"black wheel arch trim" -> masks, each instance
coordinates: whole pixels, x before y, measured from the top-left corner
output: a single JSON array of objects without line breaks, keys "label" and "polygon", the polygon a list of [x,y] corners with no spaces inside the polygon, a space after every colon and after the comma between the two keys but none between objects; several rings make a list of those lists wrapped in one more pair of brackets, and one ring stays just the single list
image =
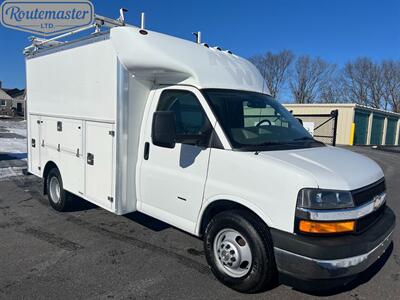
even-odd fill
[{"label": "black wheel arch trim", "polygon": [[60,170],[55,162],[51,161],[48,161],[45,166],[44,170],[43,171],[42,177],[43,181],[43,195],[46,195],[47,193],[47,177],[49,172],[54,168],[56,168],[61,175]]}]

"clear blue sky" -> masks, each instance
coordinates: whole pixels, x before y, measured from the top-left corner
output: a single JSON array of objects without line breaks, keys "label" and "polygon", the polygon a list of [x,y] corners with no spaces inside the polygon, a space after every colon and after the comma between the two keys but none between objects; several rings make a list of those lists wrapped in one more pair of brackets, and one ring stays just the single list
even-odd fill
[{"label": "clear blue sky", "polygon": [[[331,62],[343,65],[347,60],[362,56],[368,56],[375,60],[388,59],[400,59],[400,0],[249,0],[245,1],[239,0],[204,0],[200,1],[178,0],[93,0],[96,13],[112,17],[118,17],[118,7],[128,8],[127,19],[129,23],[138,24],[140,12],[146,12],[146,24],[149,29],[188,39],[193,39],[191,33],[198,30],[202,31],[204,40],[211,45],[218,45],[226,49],[230,49],[239,55],[246,57],[259,53],[269,51],[275,52],[284,49],[290,49],[296,54],[308,54],[321,57]],[[27,38],[30,34],[5,28],[0,25],[0,78],[3,82],[3,87],[25,87],[24,58],[21,51],[28,43]]]}]

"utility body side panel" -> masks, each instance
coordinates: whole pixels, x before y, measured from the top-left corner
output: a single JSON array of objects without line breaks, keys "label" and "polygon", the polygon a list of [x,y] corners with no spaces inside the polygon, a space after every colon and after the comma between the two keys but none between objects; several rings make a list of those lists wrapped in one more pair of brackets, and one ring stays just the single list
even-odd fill
[{"label": "utility body side panel", "polygon": [[117,58],[114,50],[109,40],[105,40],[36,57],[30,57],[26,60],[28,103],[28,109],[30,113],[79,119],[115,122],[116,116],[117,74]]},{"label": "utility body side panel", "polygon": [[72,193],[79,195],[84,195],[84,182],[83,177],[84,173],[83,147],[82,134],[83,123],[81,120],[77,120],[49,117],[41,117],[40,132],[41,132],[40,155],[43,163],[50,161],[56,163],[62,174],[63,184],[64,188]]},{"label": "utility body side panel", "polygon": [[[27,94],[29,150],[28,163],[31,172],[36,175],[42,177],[46,163],[51,162],[56,164],[62,177],[64,189],[104,208],[111,211],[116,212],[115,186],[116,172],[116,135],[118,89],[118,69],[119,63],[113,47],[108,38],[74,47],[67,47],[48,54],[28,57],[26,61],[27,75]],[[126,103],[118,107],[121,111],[126,109]],[[88,154],[94,155],[94,159],[88,159]],[[31,146],[33,138],[35,148]]]},{"label": "utility body side panel", "polygon": [[28,149],[28,171],[33,174],[40,176],[41,172],[40,151],[41,143],[40,124],[41,120],[40,116],[32,115],[28,117],[28,141],[27,145]]},{"label": "utility body side panel", "polygon": [[86,122],[86,170],[85,174],[86,190],[86,196],[98,205],[106,209],[111,210],[113,207],[114,198],[113,191],[113,160],[109,158],[114,157],[113,152],[113,142],[114,138],[112,134],[114,127],[112,124],[93,122]]}]

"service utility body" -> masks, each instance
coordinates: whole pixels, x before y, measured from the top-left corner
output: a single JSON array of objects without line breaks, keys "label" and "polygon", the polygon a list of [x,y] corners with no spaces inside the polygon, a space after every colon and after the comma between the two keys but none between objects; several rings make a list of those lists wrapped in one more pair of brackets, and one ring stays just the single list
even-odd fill
[{"label": "service utility body", "polygon": [[62,42],[54,38],[49,40],[33,39],[33,44],[25,49],[27,81],[28,151],[29,172],[43,178],[44,189],[53,208],[64,212],[76,195],[118,215],[138,211],[163,221],[203,239],[206,258],[214,275],[225,285],[242,292],[257,292],[274,283],[278,273],[311,282],[350,278],[367,269],[383,254],[390,244],[396,217],[387,205],[384,173],[375,162],[361,155],[317,142],[282,105],[271,97],[258,70],[248,61],[228,51],[201,43],[199,33],[197,43],[144,29],[144,19],[141,27],[126,25],[122,18],[116,21],[96,15],[95,32],[71,42]]}]

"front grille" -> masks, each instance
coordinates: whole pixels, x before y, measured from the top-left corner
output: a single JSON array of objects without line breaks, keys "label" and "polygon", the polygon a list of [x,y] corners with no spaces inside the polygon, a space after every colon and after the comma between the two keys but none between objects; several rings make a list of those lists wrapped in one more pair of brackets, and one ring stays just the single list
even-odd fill
[{"label": "front grille", "polygon": [[386,190],[385,181],[383,177],[382,179],[372,184],[362,188],[352,191],[352,195],[354,202],[355,206],[359,206],[371,201],[372,201],[375,196],[380,194]]},{"label": "front grille", "polygon": [[[383,177],[382,179],[372,184],[362,188],[352,191],[353,200],[356,206],[360,206],[373,200],[375,196],[379,195],[386,190],[385,181]],[[377,210],[357,220],[356,225],[356,233],[362,233],[379,220],[383,213],[386,205],[384,204]]]},{"label": "front grille", "polygon": [[382,205],[379,209],[357,220],[356,225],[356,233],[362,233],[378,221],[383,214],[385,209],[386,205]]}]

